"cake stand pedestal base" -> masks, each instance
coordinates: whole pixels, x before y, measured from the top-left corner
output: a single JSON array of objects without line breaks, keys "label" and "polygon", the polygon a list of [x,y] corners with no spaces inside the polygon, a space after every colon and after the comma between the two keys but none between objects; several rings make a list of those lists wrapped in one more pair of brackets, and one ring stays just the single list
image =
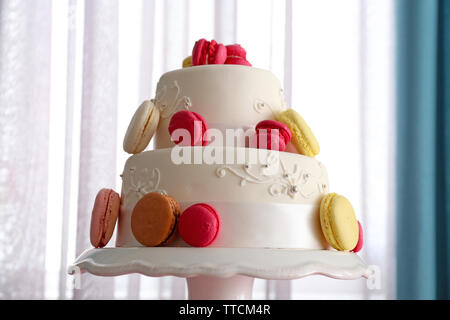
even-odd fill
[{"label": "cake stand pedestal base", "polygon": [[202,276],[190,277],[186,279],[188,290],[188,299],[193,300],[247,300],[252,299],[252,295],[254,278],[240,275],[236,275],[227,278],[223,278],[210,276]]}]

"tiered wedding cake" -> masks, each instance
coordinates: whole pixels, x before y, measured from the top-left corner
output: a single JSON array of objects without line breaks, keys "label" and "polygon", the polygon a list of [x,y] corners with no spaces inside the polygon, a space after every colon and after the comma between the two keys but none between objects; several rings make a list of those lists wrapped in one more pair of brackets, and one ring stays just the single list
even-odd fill
[{"label": "tiered wedding cake", "polygon": [[[191,56],[183,60],[183,68],[166,73],[159,79],[154,100],[144,102],[137,110],[130,124],[124,140],[124,150],[133,154],[127,161],[122,174],[123,183],[120,196],[110,189],[103,189],[97,197],[93,212],[91,227],[91,241],[94,247],[104,247],[112,234],[118,217],[117,247],[166,246],[178,247],[195,246],[202,247],[327,249],[331,247],[341,251],[360,251],[362,244],[362,230],[351,205],[346,198],[330,192],[326,168],[313,157],[319,153],[319,145],[311,130],[299,114],[286,106],[279,80],[269,71],[253,67],[246,59],[246,51],[239,45],[224,45],[202,39],[196,42]],[[143,151],[155,134],[155,150]]]},{"label": "tiered wedding cake", "polygon": [[[156,133],[156,150],[142,152],[130,157],[126,163],[123,173],[122,199],[118,224],[117,246],[141,246],[133,235],[130,224],[133,208],[143,195],[150,192],[163,192],[176,199],[183,210],[195,203],[204,202],[214,207],[220,215],[221,227],[217,240],[210,245],[221,247],[302,248],[321,249],[326,246],[320,225],[319,214],[320,200],[330,190],[326,170],[321,163],[313,158],[299,154],[260,149],[249,149],[239,144],[239,137],[231,141],[223,141],[222,145],[215,141],[214,146],[194,147],[194,151],[187,147],[173,154],[175,144],[171,141],[168,129],[170,118],[175,112],[185,109],[201,114],[211,128],[219,129],[226,139],[226,129],[240,129],[244,131],[263,120],[272,119],[286,108],[279,81],[271,72],[252,67],[236,65],[206,65],[180,69],[164,74],[159,81],[154,103],[160,112],[160,120]],[[188,163],[175,164],[172,158],[183,152],[190,155]],[[206,164],[208,154],[221,153],[223,157],[216,157],[218,164]],[[171,245],[186,246],[185,242],[178,237]],[[251,161],[249,152],[257,152],[256,161]],[[237,155],[245,152],[245,161],[238,161]],[[194,155],[200,160],[201,164],[194,164]],[[226,156],[234,153],[227,165]],[[269,169],[272,165],[277,167],[275,172]]]}]

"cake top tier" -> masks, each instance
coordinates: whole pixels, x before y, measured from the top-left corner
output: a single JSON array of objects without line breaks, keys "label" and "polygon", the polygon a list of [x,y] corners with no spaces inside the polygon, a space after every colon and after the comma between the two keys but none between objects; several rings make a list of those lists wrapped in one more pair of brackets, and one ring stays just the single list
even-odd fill
[{"label": "cake top tier", "polygon": [[280,82],[272,72],[258,68],[239,65],[202,65],[171,71],[163,74],[158,83],[154,101],[155,105],[160,111],[161,118],[156,133],[156,148],[166,148],[174,146],[168,131],[168,126],[172,115],[181,110],[189,110],[199,114],[207,121],[209,128],[218,129],[225,135],[225,129],[247,129],[266,119],[275,119],[275,115],[286,108]]}]

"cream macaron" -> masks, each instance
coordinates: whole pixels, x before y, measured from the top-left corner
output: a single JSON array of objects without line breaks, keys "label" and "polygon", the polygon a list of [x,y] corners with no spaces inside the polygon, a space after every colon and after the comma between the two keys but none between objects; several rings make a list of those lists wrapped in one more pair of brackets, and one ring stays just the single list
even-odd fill
[{"label": "cream macaron", "polygon": [[342,251],[349,251],[355,248],[358,242],[359,236],[359,227],[354,210],[349,200],[343,196],[334,193],[330,193],[323,198],[320,205],[320,222],[323,233],[328,243],[337,250]]},{"label": "cream macaron", "polygon": [[124,151],[131,154],[135,154],[145,150],[156,130],[160,119],[160,112],[153,102],[147,100],[142,103],[136,111],[128,127],[123,143]]}]

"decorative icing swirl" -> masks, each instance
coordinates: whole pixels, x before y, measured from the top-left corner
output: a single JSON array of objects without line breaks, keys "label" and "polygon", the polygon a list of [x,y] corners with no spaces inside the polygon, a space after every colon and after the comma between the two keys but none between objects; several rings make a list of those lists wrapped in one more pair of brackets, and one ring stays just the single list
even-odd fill
[{"label": "decorative icing swirl", "polygon": [[167,191],[160,188],[160,178],[161,176],[159,168],[153,168],[150,175],[150,170],[147,168],[143,168],[140,173],[139,178],[136,178],[136,167],[130,167],[129,170],[131,172],[130,176],[130,180],[129,187],[124,191],[125,199],[128,199],[129,196],[133,195],[137,196],[138,199],[142,198],[146,194],[152,192],[158,192],[167,195]]},{"label": "decorative icing swirl", "polygon": [[176,80],[170,85],[165,85],[160,89],[157,92],[154,99],[152,100],[156,106],[160,109],[161,118],[168,118],[172,116],[176,111],[184,109],[187,110],[191,108],[192,104],[190,98],[187,96],[181,96],[181,88]]},{"label": "decorative icing swirl", "polygon": [[282,91],[282,89],[280,89],[280,94],[279,92],[280,98],[280,107],[276,107],[276,108],[267,102],[261,99],[257,98],[255,99],[253,104],[253,108],[256,112],[261,114],[263,112],[267,109],[271,111],[272,116],[274,116],[285,108],[285,103]]},{"label": "decorative icing swirl", "polygon": [[[255,184],[270,184],[268,188],[268,193],[272,196],[286,195],[294,199],[300,196],[306,199],[308,199],[317,192],[314,190],[307,192],[306,187],[312,178],[312,174],[304,170],[300,170],[297,164],[294,165],[292,172],[286,170],[284,163],[276,157],[269,156],[266,164],[252,165],[248,163],[236,168],[229,165],[221,166],[216,169],[216,175],[220,178],[226,177],[227,171],[240,178],[240,186],[243,187],[248,183]],[[327,185],[323,183],[317,183],[319,193],[326,193]],[[276,168],[277,164],[276,161],[279,161],[280,167]],[[257,170],[252,170],[255,166]]]}]

